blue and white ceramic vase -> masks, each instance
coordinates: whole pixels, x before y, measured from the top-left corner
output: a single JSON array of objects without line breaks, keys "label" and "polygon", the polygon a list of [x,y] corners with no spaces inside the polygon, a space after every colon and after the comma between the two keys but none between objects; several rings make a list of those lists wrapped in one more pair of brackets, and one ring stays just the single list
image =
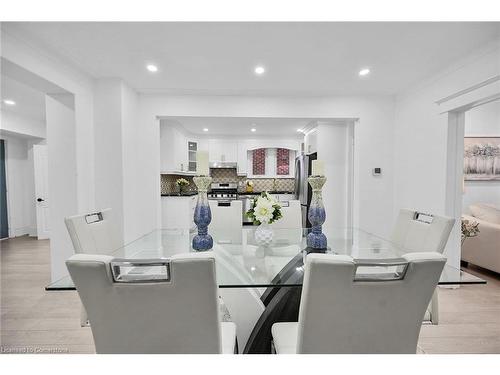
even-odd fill
[{"label": "blue and white ceramic vase", "polygon": [[325,222],[326,214],[322,199],[322,188],[326,181],[326,177],[322,176],[310,176],[308,181],[312,188],[313,193],[311,198],[311,202],[308,214],[308,218],[312,225],[312,230],[307,237],[307,246],[312,249],[319,250],[327,248],[327,238],[322,232],[322,224]]},{"label": "blue and white ceramic vase", "polygon": [[210,250],[213,246],[213,240],[208,231],[208,226],[211,221],[211,212],[207,195],[207,191],[213,178],[206,176],[198,176],[193,178],[193,180],[198,189],[198,198],[194,213],[194,221],[197,226],[198,234],[193,237],[192,244],[193,250],[201,251]]}]

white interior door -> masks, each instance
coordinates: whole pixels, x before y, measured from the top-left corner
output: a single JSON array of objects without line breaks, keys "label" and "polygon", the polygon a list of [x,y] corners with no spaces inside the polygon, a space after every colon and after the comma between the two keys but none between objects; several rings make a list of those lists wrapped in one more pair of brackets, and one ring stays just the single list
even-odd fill
[{"label": "white interior door", "polygon": [[47,147],[46,145],[34,145],[33,148],[34,168],[35,180],[35,191],[36,207],[37,235],[38,239],[46,239],[50,237],[49,214],[48,187],[48,170]]}]

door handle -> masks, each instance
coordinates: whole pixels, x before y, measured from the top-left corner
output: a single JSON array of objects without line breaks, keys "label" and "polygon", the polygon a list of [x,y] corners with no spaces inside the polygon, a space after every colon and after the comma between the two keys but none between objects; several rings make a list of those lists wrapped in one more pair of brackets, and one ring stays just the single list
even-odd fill
[{"label": "door handle", "polygon": [[45,199],[39,198],[37,198],[37,202],[43,202],[44,200]]}]

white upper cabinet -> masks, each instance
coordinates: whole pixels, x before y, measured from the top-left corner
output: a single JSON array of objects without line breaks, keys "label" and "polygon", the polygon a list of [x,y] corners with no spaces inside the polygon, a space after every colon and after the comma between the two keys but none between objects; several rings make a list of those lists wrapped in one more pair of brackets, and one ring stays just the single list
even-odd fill
[{"label": "white upper cabinet", "polygon": [[248,170],[247,163],[247,152],[248,150],[245,142],[238,142],[238,150],[237,148],[238,154],[237,162],[238,168],[237,173],[242,175],[246,175]]},{"label": "white upper cabinet", "polygon": [[[189,142],[197,144],[197,139],[189,138],[175,127],[166,125],[161,122],[160,125],[160,167],[162,173],[189,173]],[[196,157],[193,153],[190,158]]]},{"label": "white upper cabinet", "polygon": [[222,161],[229,162],[238,162],[238,145],[236,140],[232,140],[209,139],[208,143],[209,147],[209,162],[218,162]]},{"label": "white upper cabinet", "polygon": [[307,154],[311,154],[317,152],[317,131],[315,128],[314,130],[310,132],[306,135],[304,140],[305,146],[305,153]]},{"label": "white upper cabinet", "polygon": [[[263,138],[249,139],[219,139],[202,136],[198,137],[187,133],[178,126],[170,124],[162,120],[160,124],[160,164],[162,173],[195,174],[196,168],[196,152],[202,150],[209,151],[209,162],[230,162],[237,163],[237,174],[242,175],[250,175],[252,171],[251,151],[260,148],[264,148],[269,150],[266,156],[266,172],[261,176],[278,178],[293,176],[294,156],[300,149],[300,140],[296,139]],[[290,175],[277,175],[276,168],[276,148],[285,148],[290,150]]]}]

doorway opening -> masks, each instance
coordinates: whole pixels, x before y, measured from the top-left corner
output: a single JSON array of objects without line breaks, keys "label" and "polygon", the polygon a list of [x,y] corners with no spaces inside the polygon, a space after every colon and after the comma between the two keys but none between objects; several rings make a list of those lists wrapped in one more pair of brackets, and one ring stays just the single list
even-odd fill
[{"label": "doorway opening", "polygon": [[495,155],[500,144],[500,123],[498,115],[500,104],[499,93],[486,98],[478,98],[474,102],[463,104],[448,111],[448,142],[447,165],[446,204],[446,213],[457,220],[450,236],[447,247],[448,262],[458,267],[462,259],[462,219],[471,213],[471,207],[481,203],[500,209],[496,196],[497,192],[495,186],[499,178],[498,169],[494,164],[500,163],[499,156]]},{"label": "doorway opening", "polygon": [[[495,272],[500,272],[500,261],[497,259],[500,235],[500,100],[496,100],[471,109],[464,113],[464,159],[462,199],[462,218],[464,222],[464,228],[462,237],[461,260],[462,264],[466,265],[470,263]],[[464,234],[471,236],[465,239]]]},{"label": "doorway opening", "polygon": [[7,194],[5,158],[5,141],[2,139],[0,139],[0,239],[8,238],[9,234],[8,218],[7,203]]},{"label": "doorway opening", "polygon": [[41,239],[48,238],[48,233],[42,233],[38,228],[41,223],[37,217],[36,187],[35,165],[37,161],[37,155],[33,152],[36,147],[46,149],[45,134],[45,94],[40,91],[10,75],[2,68],[1,82],[2,97],[7,99],[2,101],[1,117],[2,127],[0,134],[2,145],[2,172],[1,185],[2,213],[2,238],[9,238],[27,235]]},{"label": "doorway opening", "polygon": [[[196,152],[201,151],[207,152],[210,166],[210,173],[215,182],[232,183],[240,193],[245,193],[249,186],[253,192],[266,191],[275,192],[278,200],[299,200],[301,207],[301,220],[303,228],[307,226],[307,206],[310,201],[306,195],[312,193],[308,186],[307,177],[312,173],[312,161],[315,157],[324,167],[324,174],[328,178],[322,195],[327,214],[323,230],[328,235],[334,235],[356,224],[358,215],[354,211],[357,191],[354,187],[354,128],[357,118],[323,118],[249,117],[167,116],[158,116],[160,131],[160,167],[162,202],[168,200],[168,195],[176,193],[176,179],[183,178],[189,181],[196,172]],[[162,210],[161,217],[162,227],[167,227],[172,220],[168,215],[168,210]]]}]

